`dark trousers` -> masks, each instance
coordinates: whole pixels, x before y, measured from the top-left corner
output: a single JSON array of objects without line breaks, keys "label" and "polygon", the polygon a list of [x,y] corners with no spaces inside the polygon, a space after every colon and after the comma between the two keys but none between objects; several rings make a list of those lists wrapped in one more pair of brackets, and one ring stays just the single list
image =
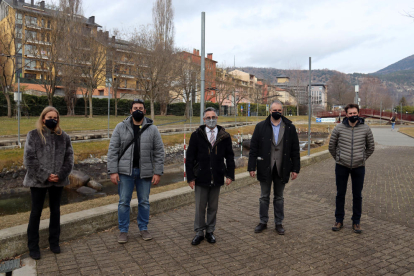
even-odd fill
[{"label": "dark trousers", "polygon": [[[220,186],[205,187],[196,185],[195,188],[195,206],[196,208],[194,226],[194,231],[200,236],[204,236],[204,230],[208,233],[213,233],[215,229],[216,221],[216,216],[218,208],[220,190]],[[206,211],[207,213],[207,221],[206,218]]]},{"label": "dark trousers", "polygon": [[32,201],[30,217],[27,231],[28,241],[28,247],[30,251],[35,251],[39,250],[39,230],[40,220],[45,199],[46,193],[49,192],[50,221],[49,226],[49,243],[51,246],[55,246],[59,245],[60,227],[60,206],[61,198],[63,187],[52,186],[47,188],[39,188],[31,187],[31,199]]},{"label": "dark trousers", "polygon": [[273,189],[274,195],[273,199],[274,215],[275,225],[281,225],[284,218],[284,198],[283,196],[285,185],[279,176],[275,165],[272,170],[272,176],[269,181],[265,182],[260,182],[261,189],[260,206],[259,214],[260,216],[260,223],[267,224],[269,219],[268,211],[269,211],[270,198],[272,183],[273,181]]},{"label": "dark trousers", "polygon": [[337,222],[343,223],[345,212],[344,208],[345,202],[345,198],[346,194],[349,175],[351,175],[352,184],[353,204],[353,211],[352,220],[354,224],[359,224],[361,216],[362,210],[362,192],[364,180],[365,172],[365,166],[360,167],[351,169],[341,165],[337,164],[335,170],[336,176],[337,194],[336,199],[336,209],[335,213],[336,221]]}]

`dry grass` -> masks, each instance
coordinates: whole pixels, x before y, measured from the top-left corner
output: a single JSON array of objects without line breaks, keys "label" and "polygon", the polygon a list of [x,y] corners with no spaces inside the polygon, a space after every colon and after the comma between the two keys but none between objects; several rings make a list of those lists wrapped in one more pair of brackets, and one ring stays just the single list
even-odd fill
[{"label": "dry grass", "polygon": [[399,128],[399,132],[403,133],[413,138],[414,138],[414,127],[406,127],[404,128]]}]

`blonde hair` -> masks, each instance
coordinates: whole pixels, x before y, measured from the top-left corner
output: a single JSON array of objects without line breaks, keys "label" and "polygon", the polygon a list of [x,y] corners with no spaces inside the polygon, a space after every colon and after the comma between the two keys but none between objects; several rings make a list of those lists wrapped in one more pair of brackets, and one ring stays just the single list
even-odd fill
[{"label": "blonde hair", "polygon": [[60,135],[62,134],[62,131],[59,124],[60,120],[60,116],[58,111],[55,107],[49,106],[48,106],[44,108],[39,117],[39,118],[36,123],[36,128],[38,132],[44,143],[46,143],[46,140],[43,133],[46,127],[43,121],[45,118],[46,114],[52,111],[56,112],[57,114],[57,124],[54,130],[53,130],[55,134]]}]

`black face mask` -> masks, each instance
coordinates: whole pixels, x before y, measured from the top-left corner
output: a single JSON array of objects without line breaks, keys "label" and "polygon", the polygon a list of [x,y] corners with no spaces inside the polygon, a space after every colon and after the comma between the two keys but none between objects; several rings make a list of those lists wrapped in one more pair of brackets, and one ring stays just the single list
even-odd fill
[{"label": "black face mask", "polygon": [[56,127],[58,122],[57,121],[57,120],[52,119],[49,119],[45,120],[45,126],[51,130],[54,130]]},{"label": "black face mask", "polygon": [[272,112],[271,116],[272,114],[272,116],[275,120],[279,120],[281,117],[283,115],[279,112]]},{"label": "black face mask", "polygon": [[144,117],[144,113],[140,110],[135,110],[132,114],[132,116],[136,122],[140,122],[143,118]]},{"label": "black face mask", "polygon": [[349,117],[348,118],[351,123],[355,123],[358,119],[359,118],[358,115],[353,116]]}]

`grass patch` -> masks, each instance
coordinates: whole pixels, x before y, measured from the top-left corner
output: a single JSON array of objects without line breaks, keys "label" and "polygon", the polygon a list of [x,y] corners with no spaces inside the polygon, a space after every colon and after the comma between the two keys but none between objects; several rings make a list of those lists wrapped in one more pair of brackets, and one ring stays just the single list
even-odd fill
[{"label": "grass patch", "polygon": [[399,128],[399,132],[403,133],[413,138],[414,138],[414,127],[406,127],[404,128]]}]

